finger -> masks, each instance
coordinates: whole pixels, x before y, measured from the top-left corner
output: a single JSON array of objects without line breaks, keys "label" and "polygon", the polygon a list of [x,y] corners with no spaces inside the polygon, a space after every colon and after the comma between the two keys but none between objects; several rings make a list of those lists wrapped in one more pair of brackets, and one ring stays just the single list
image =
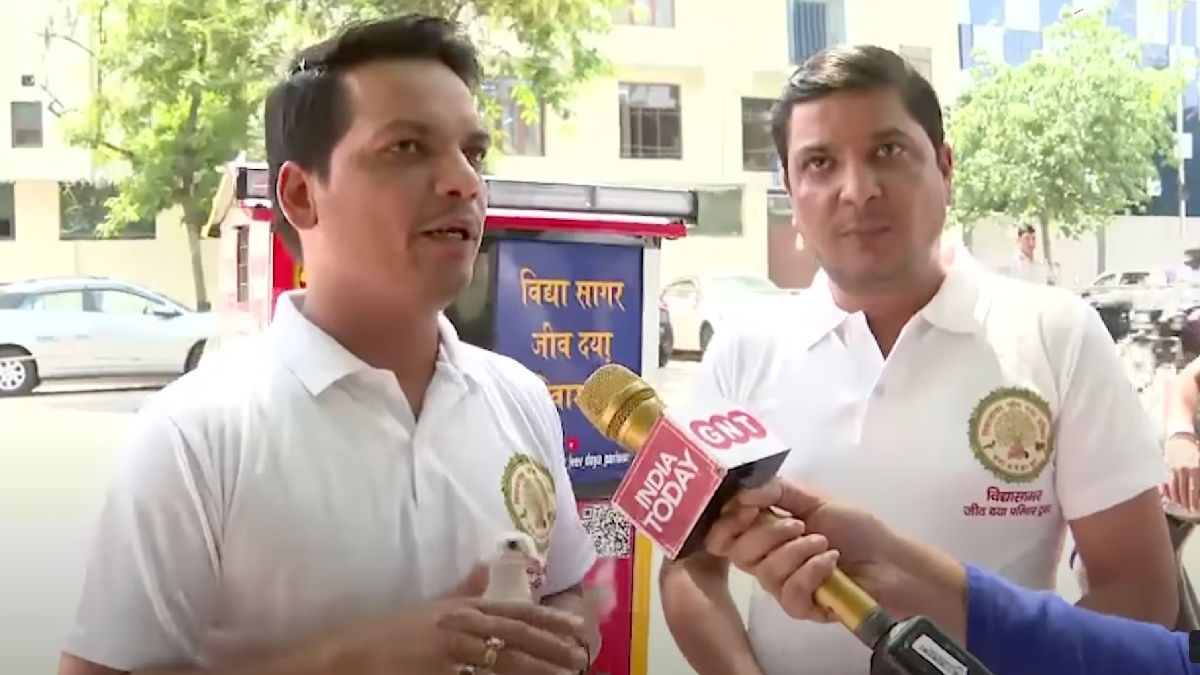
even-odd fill
[{"label": "finger", "polygon": [[[461,633],[464,637],[453,644],[455,658],[472,665],[490,667],[498,673],[538,673],[560,673],[564,669],[574,672],[587,667],[587,653],[574,639],[548,631],[534,624],[477,609],[450,612],[442,627]],[[495,665],[487,663],[488,639],[502,640],[504,648],[498,652]],[[531,618],[542,618],[529,613]],[[570,621],[563,625],[573,625]]]},{"label": "finger", "polygon": [[812,558],[785,580],[776,599],[787,614],[796,619],[829,621],[830,615],[826,610],[815,605],[815,593],[822,583],[829,578],[836,566],[839,555],[836,550],[829,550]]},{"label": "finger", "polygon": [[723,557],[736,539],[753,526],[761,510],[754,508],[739,507],[735,508],[720,516],[714,523],[705,538],[705,547],[707,551],[714,555]]},{"label": "finger", "polygon": [[1178,490],[1176,486],[1176,477],[1172,474],[1171,478],[1163,484],[1161,489],[1163,494],[1171,505],[1180,505]]},{"label": "finger", "polygon": [[786,581],[811,559],[829,550],[829,541],[823,536],[814,534],[800,537],[784,543],[766,556],[754,570],[754,575],[764,589],[772,595],[778,595]]},{"label": "finger", "polygon": [[1188,485],[1188,489],[1187,493],[1188,497],[1189,510],[1194,511],[1200,511],[1200,476],[1195,469],[1189,469],[1186,473]]},{"label": "finger", "polygon": [[1187,481],[1183,471],[1175,470],[1172,474],[1170,495],[1172,502],[1181,507],[1187,508],[1188,502],[1188,490]]},{"label": "finger", "polygon": [[764,558],[782,545],[803,535],[805,530],[803,522],[795,519],[773,519],[757,524],[737,538],[727,550],[725,556],[732,563],[740,569],[752,574],[754,569]]},{"label": "finger", "polygon": [[457,637],[456,647],[453,653],[453,658],[457,664],[472,666],[474,675],[522,675],[526,673],[533,675],[562,675],[566,672],[564,668],[551,664],[516,650],[506,644],[500,649],[490,648],[489,640],[467,633],[454,633]]},{"label": "finger", "polygon": [[559,636],[575,636],[580,634],[585,624],[583,618],[574,613],[552,607],[526,602],[481,602],[476,606],[486,615],[505,618],[522,623]]},{"label": "finger", "polygon": [[740,493],[738,499],[743,505],[758,508],[777,507],[802,520],[826,502],[826,498],[818,493],[803,487],[795,482],[776,478],[759,488]]}]

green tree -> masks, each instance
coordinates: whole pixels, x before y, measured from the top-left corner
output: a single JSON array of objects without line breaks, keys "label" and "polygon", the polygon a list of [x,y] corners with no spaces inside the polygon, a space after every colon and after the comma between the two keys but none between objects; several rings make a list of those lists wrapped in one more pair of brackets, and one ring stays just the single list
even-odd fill
[{"label": "green tree", "polygon": [[511,92],[521,117],[527,122],[536,122],[543,105],[564,119],[570,116],[570,106],[576,86],[608,72],[608,62],[599,51],[597,38],[611,30],[614,10],[628,6],[632,0],[301,0],[301,12],[310,35],[324,35],[349,22],[402,13],[414,12],[444,17],[468,26],[470,36],[479,49],[486,80],[511,86],[482,88],[480,99],[483,115],[495,123],[500,114],[496,91]]},{"label": "green tree", "polygon": [[1149,184],[1158,177],[1154,159],[1175,160],[1174,109],[1185,80],[1178,66],[1144,67],[1142,45],[1106,22],[1111,6],[1068,16],[1045,32],[1045,47],[1023,64],[1013,67],[979,56],[980,64],[973,72],[974,84],[949,112],[948,129],[956,160],[953,220],[968,227],[983,218],[998,214],[1021,223],[1038,223],[1046,261],[1052,263],[1051,230],[1073,237],[1105,226],[1119,213],[1140,209],[1147,203]]},{"label": "green tree", "polygon": [[[94,49],[75,36],[48,29],[45,38],[71,43],[91,55],[96,75],[92,100],[85,110],[68,112],[70,142],[96,151],[98,163],[125,165],[101,233],[118,231],[148,214],[179,207],[188,235],[191,266],[198,306],[208,307],[200,247],[201,234],[219,178],[216,168],[246,149],[251,156],[261,156],[261,105],[267,89],[288,55],[300,44],[325,35],[347,23],[391,14],[418,12],[442,16],[464,23],[480,47],[488,79],[509,83],[523,118],[532,123],[545,105],[565,118],[575,86],[605,71],[605,64],[592,39],[611,28],[612,8],[630,0],[253,0],[62,0],[64,7],[89,18]],[[482,98],[484,115],[495,120],[499,113],[498,101],[485,90]]]},{"label": "green tree", "polygon": [[250,121],[255,118],[270,82],[296,36],[289,2],[282,0],[206,0],[85,0],[63,3],[86,23],[87,43],[50,25],[44,34],[48,44],[58,41],[70,43],[89,54],[95,79],[85,108],[63,113],[69,143],[95,151],[97,165],[114,167],[116,194],[107,201],[107,216],[99,229],[101,235],[118,232],[148,215],[178,208],[187,236],[197,308],[209,308],[200,244],[201,236],[219,180],[218,167],[246,149],[253,137]]}]

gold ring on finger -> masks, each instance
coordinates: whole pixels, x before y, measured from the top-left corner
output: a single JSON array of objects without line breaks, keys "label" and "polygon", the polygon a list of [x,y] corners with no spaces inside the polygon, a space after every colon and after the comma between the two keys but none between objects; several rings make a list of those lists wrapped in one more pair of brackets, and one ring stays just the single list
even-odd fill
[{"label": "gold ring on finger", "polygon": [[492,636],[485,641],[485,650],[483,667],[489,670],[493,669],[496,665],[500,655],[506,646],[503,640]]}]

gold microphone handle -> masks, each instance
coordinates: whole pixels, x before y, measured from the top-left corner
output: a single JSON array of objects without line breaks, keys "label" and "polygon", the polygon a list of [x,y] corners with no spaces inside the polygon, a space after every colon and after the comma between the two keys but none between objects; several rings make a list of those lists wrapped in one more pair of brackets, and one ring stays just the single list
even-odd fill
[{"label": "gold microphone handle", "polygon": [[[815,592],[816,604],[830,612],[843,625],[857,635],[866,620],[879,612],[880,607],[877,601],[840,569],[835,569],[832,574]],[[781,520],[785,517],[776,511],[764,510],[759,517],[760,522],[767,524]],[[722,510],[723,514],[735,506],[736,501],[731,501]]]}]

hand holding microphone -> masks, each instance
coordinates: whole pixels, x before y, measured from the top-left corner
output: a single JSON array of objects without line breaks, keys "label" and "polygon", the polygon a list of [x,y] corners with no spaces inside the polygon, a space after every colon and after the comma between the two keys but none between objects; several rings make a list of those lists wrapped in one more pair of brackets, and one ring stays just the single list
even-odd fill
[{"label": "hand holding microphone", "polygon": [[[581,412],[602,434],[636,455],[611,502],[623,513],[672,560],[705,548],[711,530],[743,491],[761,487],[773,478],[790,450],[747,411],[722,403],[681,413],[667,410],[650,385],[631,371],[611,363],[596,370],[583,385],[576,402]],[[763,558],[779,554],[765,573],[779,592],[799,597],[814,579],[817,583],[810,595],[825,613],[822,618],[834,617],[873,651],[871,666],[872,675],[990,675],[990,671],[924,616],[897,623],[865,590],[836,566],[836,554],[824,554],[827,542],[818,537],[803,537],[803,525],[796,519],[784,519],[773,510],[754,509],[750,501],[747,512],[730,514],[725,535],[718,530],[716,545],[741,558],[741,563],[756,568]],[[738,544],[744,530],[742,519],[758,524],[754,537]],[[818,558],[804,575],[794,575],[815,554]]]},{"label": "hand holding microphone", "polygon": [[[789,616],[801,620],[828,622],[838,620],[815,602],[816,589],[839,567],[890,612],[905,618],[922,612],[921,583],[902,569],[901,556],[896,553],[902,544],[894,533],[873,515],[861,509],[825,497],[788,481],[774,480],[765,486],[739,493],[733,508],[713,525],[705,542],[710,553],[727,559],[737,568],[754,577],[765,590],[774,597]],[[765,509],[778,509],[791,514],[792,518],[767,521],[758,516]]]}]

